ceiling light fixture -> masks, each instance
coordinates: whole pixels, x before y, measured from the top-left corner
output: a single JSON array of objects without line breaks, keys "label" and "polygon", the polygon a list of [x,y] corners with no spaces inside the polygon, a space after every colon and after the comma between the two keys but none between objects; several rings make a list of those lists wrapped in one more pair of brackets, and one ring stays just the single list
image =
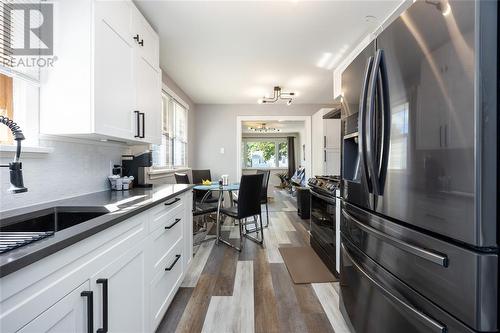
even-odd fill
[{"label": "ceiling light fixture", "polygon": [[259,105],[260,104],[266,104],[275,103],[279,101],[279,100],[286,101],[286,105],[291,105],[295,94],[294,92],[282,92],[282,91],[281,87],[277,86],[274,87],[273,97],[264,97],[258,100]]},{"label": "ceiling light fixture", "polygon": [[256,127],[248,127],[249,130],[255,132],[260,133],[279,132],[280,132],[280,129],[276,128],[267,127],[265,123],[263,123]]}]

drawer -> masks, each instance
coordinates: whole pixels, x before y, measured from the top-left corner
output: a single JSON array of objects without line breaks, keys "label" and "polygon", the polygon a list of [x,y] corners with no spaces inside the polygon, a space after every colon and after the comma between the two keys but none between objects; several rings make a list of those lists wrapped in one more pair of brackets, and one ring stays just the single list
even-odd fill
[{"label": "drawer", "polygon": [[425,333],[441,333],[445,332],[466,333],[473,333],[474,331],[402,282],[365,255],[347,239],[343,237],[341,248],[341,261],[342,265],[340,283],[340,308],[343,316],[356,333],[386,332]]},{"label": "drawer", "polygon": [[161,224],[153,231],[149,237],[150,241],[148,246],[150,247],[149,253],[149,259],[151,264],[151,268],[156,271],[158,267],[161,263],[165,256],[179,239],[181,239],[183,234],[184,214],[184,209],[176,209],[166,217],[162,219]]},{"label": "drawer", "polygon": [[160,226],[164,227],[165,221],[171,219],[173,215],[177,214],[178,211],[182,211],[184,208],[184,200],[181,195],[170,199],[164,202],[157,205],[150,210],[151,218],[151,222],[150,229],[151,232],[160,227]]},{"label": "drawer", "polygon": [[467,325],[479,331],[497,331],[498,309],[497,305],[498,255],[493,253],[481,253],[449,243],[387,220],[349,204],[343,204],[341,223],[342,242],[347,238],[354,246],[413,289],[461,320]]},{"label": "drawer", "polygon": [[152,324],[151,330],[154,331],[163,317],[179,286],[182,281],[183,273],[183,241],[181,238],[162,259],[159,264],[159,269],[155,273],[150,286],[150,313],[151,317],[150,320]]}]

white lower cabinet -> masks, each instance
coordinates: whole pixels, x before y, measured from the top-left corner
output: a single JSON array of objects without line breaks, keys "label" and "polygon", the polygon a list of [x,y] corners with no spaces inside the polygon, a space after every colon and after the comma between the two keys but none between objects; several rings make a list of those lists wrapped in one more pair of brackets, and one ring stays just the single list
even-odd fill
[{"label": "white lower cabinet", "polygon": [[95,296],[94,315],[94,330],[117,332],[147,332],[146,305],[146,297],[147,293],[145,279],[145,270],[146,252],[144,242],[142,242],[131,249],[118,259],[114,261],[95,274],[91,279],[92,290]]},{"label": "white lower cabinet", "polygon": [[89,304],[92,305],[93,299],[92,291],[90,291],[90,283],[87,281],[81,285],[29,323],[18,331],[24,333],[37,333],[41,332],[60,333],[76,332],[81,333],[88,332]]},{"label": "white lower cabinet", "polygon": [[105,230],[0,279],[0,329],[1,333],[14,332],[154,332],[160,322],[180,285],[192,256],[192,192],[186,192]]}]

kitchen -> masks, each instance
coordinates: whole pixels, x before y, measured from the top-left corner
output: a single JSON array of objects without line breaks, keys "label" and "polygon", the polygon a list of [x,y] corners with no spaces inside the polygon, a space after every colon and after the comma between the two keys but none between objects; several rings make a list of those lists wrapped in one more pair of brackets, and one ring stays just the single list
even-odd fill
[{"label": "kitchen", "polygon": [[[0,68],[1,147],[0,240],[0,325],[2,332],[172,332],[273,332],[277,331],[396,332],[498,332],[498,60],[498,2],[453,0],[328,2],[285,1],[255,2],[105,1],[93,0],[53,1],[2,1],[2,61]],[[280,124],[294,128],[279,135]],[[19,66],[35,59],[38,67]]]}]

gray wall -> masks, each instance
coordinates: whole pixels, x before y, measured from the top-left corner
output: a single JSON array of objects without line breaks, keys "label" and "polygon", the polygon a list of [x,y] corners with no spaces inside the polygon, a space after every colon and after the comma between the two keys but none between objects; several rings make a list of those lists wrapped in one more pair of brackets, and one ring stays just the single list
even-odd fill
[{"label": "gray wall", "polygon": [[[196,133],[194,139],[194,152],[195,158],[192,164],[193,168],[207,168],[211,169],[213,178],[219,177],[222,174],[228,174],[231,181],[235,181],[236,175],[236,156],[237,152],[236,145],[236,120],[237,116],[310,116],[321,108],[328,106],[316,104],[293,104],[290,106],[279,104],[261,105],[257,104],[240,104],[236,105],[224,104],[201,104],[196,106],[196,118],[194,126]],[[224,148],[224,154],[220,154],[220,148]]]}]

